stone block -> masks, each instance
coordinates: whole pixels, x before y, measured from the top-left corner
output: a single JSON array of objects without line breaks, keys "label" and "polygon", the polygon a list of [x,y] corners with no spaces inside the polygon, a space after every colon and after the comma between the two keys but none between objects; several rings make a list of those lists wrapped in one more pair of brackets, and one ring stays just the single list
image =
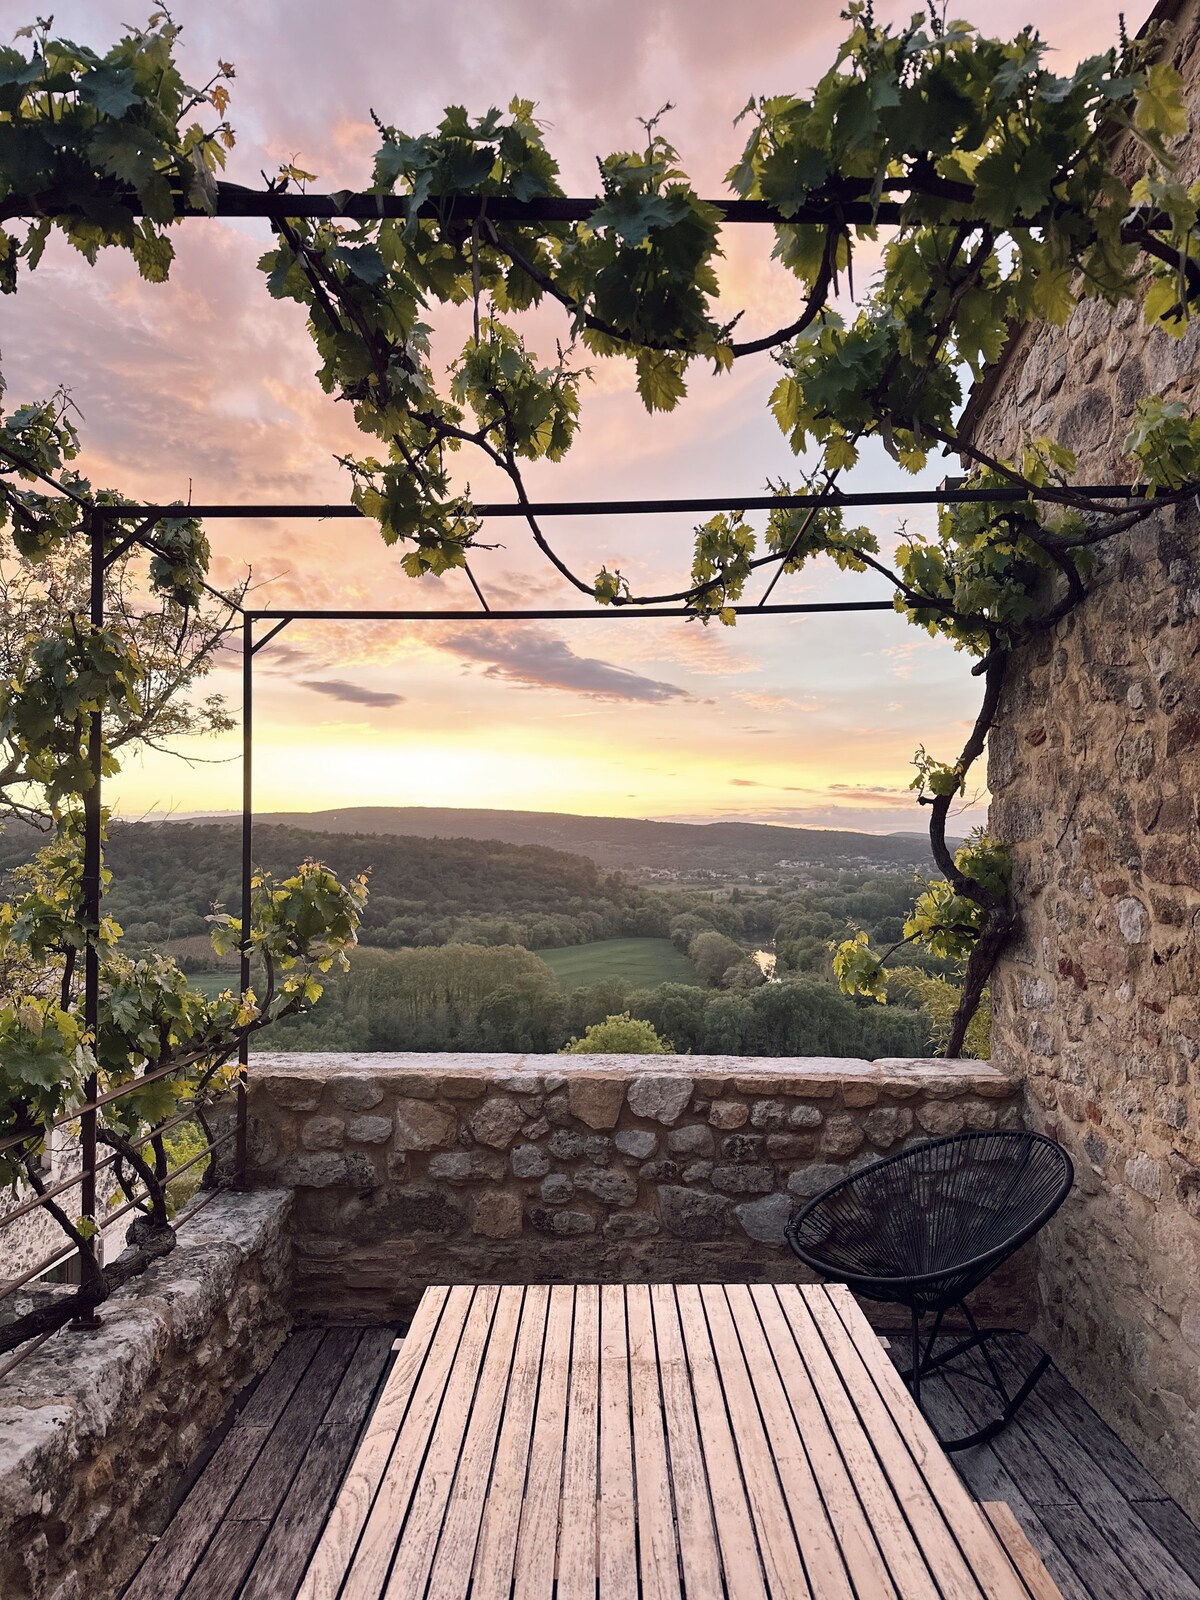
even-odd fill
[{"label": "stone block", "polygon": [[879,1098],[879,1088],[877,1084],[859,1081],[849,1081],[842,1086],[842,1100],[845,1107],[857,1108],[875,1105]]},{"label": "stone block", "polygon": [[568,1173],[552,1172],[543,1179],[539,1190],[542,1200],[548,1204],[562,1204],[572,1197],[575,1187],[574,1178]]},{"label": "stone block", "polygon": [[742,1227],[749,1237],[762,1243],[779,1244],[783,1243],[783,1230],[795,1207],[795,1202],[785,1194],[775,1193],[753,1201],[745,1202],[734,1207],[734,1213]]},{"label": "stone block", "polygon": [[961,1101],[934,1101],[918,1107],[916,1117],[920,1127],[933,1136],[947,1136],[959,1133],[964,1129],[966,1121],[964,1106]]},{"label": "stone block", "polygon": [[802,1102],[791,1107],[788,1114],[788,1125],[793,1128],[800,1129],[813,1129],[819,1127],[823,1121],[823,1113],[818,1107]]},{"label": "stone block", "polygon": [[644,1160],[653,1155],[657,1147],[658,1136],[648,1130],[630,1129],[618,1131],[614,1136],[614,1144],[620,1153],[636,1160]]},{"label": "stone block", "polygon": [[731,1162],[761,1161],[766,1147],[766,1135],[733,1133],[725,1137],[721,1142],[721,1153],[724,1159]]},{"label": "stone block", "polygon": [[538,1231],[562,1237],[572,1237],[590,1234],[596,1232],[596,1219],[591,1213],[575,1210],[560,1210],[548,1211],[535,1207],[530,1214],[530,1220]]},{"label": "stone block", "polygon": [[789,1193],[801,1199],[813,1198],[848,1175],[847,1169],[841,1166],[829,1163],[816,1163],[804,1167],[792,1173],[788,1180],[787,1187]]},{"label": "stone block", "polygon": [[635,1116],[669,1125],[676,1123],[691,1099],[694,1085],[691,1076],[646,1074],[636,1078],[630,1085],[626,1097],[630,1109]]},{"label": "stone block", "polygon": [[868,1139],[879,1149],[886,1149],[912,1132],[914,1118],[913,1113],[907,1106],[878,1106],[866,1115],[863,1126]]},{"label": "stone block", "polygon": [[585,1159],[594,1165],[608,1164],[613,1142],[607,1136],[597,1133],[586,1135],[575,1130],[559,1128],[552,1134],[547,1147],[551,1155],[559,1160]]},{"label": "stone block", "polygon": [[711,1160],[697,1160],[684,1167],[681,1175],[684,1182],[688,1184],[695,1184],[708,1183],[711,1179],[715,1163]]},{"label": "stone block", "polygon": [[1160,1163],[1144,1152],[1131,1157],[1125,1162],[1124,1171],[1126,1183],[1137,1192],[1152,1200],[1159,1200],[1162,1193],[1162,1168]]},{"label": "stone block", "polygon": [[430,1179],[455,1183],[463,1183],[475,1180],[479,1177],[472,1154],[465,1151],[443,1151],[431,1155],[428,1160],[427,1173]]},{"label": "stone block", "polygon": [[300,1111],[314,1110],[320,1105],[322,1081],[309,1078],[293,1077],[284,1074],[274,1075],[268,1071],[256,1078],[256,1085],[277,1105],[285,1110]]},{"label": "stone block", "polygon": [[749,1117],[749,1107],[741,1100],[717,1100],[712,1103],[708,1112],[708,1121],[713,1127],[723,1130],[734,1130],[744,1125]]},{"label": "stone block", "polygon": [[375,1115],[359,1115],[349,1119],[346,1125],[346,1136],[353,1143],[377,1144],[386,1142],[391,1136],[393,1129],[391,1117]]},{"label": "stone block", "polygon": [[729,1205],[725,1199],[694,1189],[665,1185],[658,1190],[659,1211],[663,1227],[676,1237],[698,1242],[721,1238],[726,1234]]},{"label": "stone block", "polygon": [[772,1132],[766,1136],[766,1154],[771,1160],[791,1161],[811,1159],[817,1148],[817,1139],[814,1133]]},{"label": "stone block", "polygon": [[377,1174],[369,1157],[360,1154],[328,1151],[327,1150],[289,1156],[279,1165],[274,1180],[286,1187],[303,1188],[351,1187],[370,1188],[377,1182]]},{"label": "stone block", "polygon": [[749,1118],[751,1125],[757,1129],[776,1129],[784,1123],[788,1109],[782,1101],[774,1099],[758,1099],[752,1104]]},{"label": "stone block", "polygon": [[[627,1207],[635,1204],[638,1196],[638,1182],[628,1170],[613,1168],[585,1168],[577,1171],[574,1175],[575,1185],[606,1206]],[[547,1179],[542,1186],[544,1192]]]},{"label": "stone block", "polygon": [[859,1121],[849,1115],[837,1114],[827,1118],[820,1132],[820,1149],[827,1154],[842,1157],[851,1156],[860,1149],[865,1139],[863,1128]]},{"label": "stone block", "polygon": [[606,1130],[616,1127],[625,1101],[626,1085],[621,1077],[568,1077],[566,1088],[568,1106],[573,1116],[593,1129]]},{"label": "stone block", "polygon": [[767,1164],[735,1163],[714,1167],[711,1177],[712,1187],[725,1194],[743,1194],[766,1193],[774,1189],[774,1173],[772,1168]]},{"label": "stone block", "polygon": [[514,1100],[501,1096],[493,1096],[488,1098],[467,1117],[467,1124],[475,1138],[482,1143],[499,1150],[507,1149],[511,1145],[527,1119],[526,1114]]},{"label": "stone block", "polygon": [[389,1192],[383,1199],[362,1207],[346,1216],[339,1225],[351,1239],[373,1246],[417,1234],[447,1236],[459,1233],[467,1219],[460,1200],[436,1189],[415,1186]]},{"label": "stone block", "polygon": [[680,1163],[667,1159],[658,1159],[647,1163],[640,1168],[640,1177],[651,1183],[676,1183],[680,1180],[682,1171]]},{"label": "stone block", "polygon": [[615,1212],[606,1218],[601,1229],[605,1236],[621,1239],[635,1239],[651,1237],[659,1233],[661,1225],[657,1218],[647,1212],[636,1211],[632,1212]]},{"label": "stone block", "polygon": [[384,1099],[384,1091],[377,1078],[336,1075],[330,1085],[330,1096],[334,1103],[345,1110],[356,1112],[370,1111]]},{"label": "stone block", "polygon": [[413,1099],[406,1096],[397,1100],[394,1109],[394,1147],[399,1150],[431,1150],[448,1146],[453,1143],[457,1129],[456,1115],[424,1099]]},{"label": "stone block", "polygon": [[448,1072],[441,1078],[440,1091],[442,1097],[452,1100],[468,1100],[481,1098],[487,1093],[491,1079],[479,1074],[463,1074]]},{"label": "stone block", "polygon": [[697,1124],[691,1124],[671,1129],[666,1136],[667,1149],[674,1155],[710,1156],[714,1149],[714,1138],[710,1127]]},{"label": "stone block", "polygon": [[305,1119],[301,1126],[300,1141],[306,1150],[338,1150],[343,1147],[346,1133],[346,1123],[342,1118],[329,1116],[313,1116]]},{"label": "stone block", "polygon": [[534,1144],[521,1144],[513,1147],[510,1153],[510,1163],[512,1172],[515,1177],[526,1179],[540,1179],[550,1171],[550,1160],[547,1153]]},{"label": "stone block", "polygon": [[495,1239],[518,1238],[523,1231],[523,1210],[520,1195],[507,1190],[496,1189],[474,1195],[472,1203],[472,1233],[478,1236]]}]

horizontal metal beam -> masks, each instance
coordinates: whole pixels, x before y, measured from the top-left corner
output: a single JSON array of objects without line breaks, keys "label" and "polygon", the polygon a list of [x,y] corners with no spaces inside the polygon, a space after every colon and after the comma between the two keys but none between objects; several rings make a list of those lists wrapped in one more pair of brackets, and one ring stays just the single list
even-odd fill
[{"label": "horizontal metal beam", "polygon": [[[176,215],[185,218],[261,218],[277,221],[307,218],[375,221],[384,218],[408,219],[412,214],[409,195],[347,192],[324,193],[255,189],[221,180],[217,187],[215,213],[176,201]],[[718,210],[723,222],[733,224],[828,224],[895,225],[904,220],[905,200],[871,200],[867,183],[860,183],[821,200],[801,206],[786,218],[778,208],[762,201],[721,198],[702,202]],[[478,219],[521,224],[570,224],[588,221],[604,202],[603,197],[544,196],[523,200],[510,196],[455,195],[430,197],[415,209],[419,218],[469,224]],[[47,213],[48,197],[16,198],[0,207],[0,220],[41,217]],[[135,191],[115,183],[106,191],[115,203],[136,217],[144,214]],[[73,208],[54,203],[54,214],[70,215]]]},{"label": "horizontal metal beam", "polygon": [[[685,514],[742,510],[803,509],[840,507],[861,509],[931,505],[985,503],[1003,504],[1055,498],[1063,490],[1052,485],[1046,488],[894,490],[800,494],[581,501],[542,501],[523,506],[516,503],[481,503],[471,507],[472,516],[482,519],[501,518]],[[178,506],[96,507],[96,514],[106,516],[186,517],[199,519],[246,518],[344,519],[366,517],[358,507],[348,503],[324,504],[251,503]],[[1140,485],[1103,484],[1070,486],[1071,493],[1091,499],[1126,501],[1145,498],[1146,490]]]},{"label": "horizontal metal beam", "polygon": [[[482,622],[505,621],[551,621],[626,618],[671,618],[693,621],[704,614],[678,606],[641,606],[627,603],[622,605],[596,606],[590,609],[574,608],[498,609],[485,612],[477,610],[315,609],[280,608],[245,612],[250,622],[275,620],[284,621],[317,620],[342,621],[466,621]],[[890,600],[873,601],[786,603],[762,605],[738,605],[731,608],[737,614],[750,616],[895,611]]]}]

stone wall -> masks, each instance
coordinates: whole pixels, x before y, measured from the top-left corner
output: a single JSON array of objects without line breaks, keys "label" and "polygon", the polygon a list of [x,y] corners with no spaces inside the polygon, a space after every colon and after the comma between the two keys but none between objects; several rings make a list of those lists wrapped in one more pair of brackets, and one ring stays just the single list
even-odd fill
[{"label": "stone wall", "polygon": [[[991,831],[1013,846],[1022,930],[999,967],[994,986],[993,1058],[1028,1083],[1031,1123],[1060,1139],[1077,1162],[1076,1194],[1044,1238],[1040,1259],[1043,1312],[1036,1332],[1079,1387],[1192,1514],[1200,1513],[1200,838],[1200,515],[1192,506],[1159,514],[1104,552],[1093,591],[1081,609],[1014,665],[990,747]],[[1182,342],[1145,330],[1134,306],[1114,313],[1099,303],[1078,307],[1066,328],[1031,331],[1013,348],[986,405],[976,406],[975,441],[991,452],[1013,453],[1022,431],[1051,434],[1078,452],[1080,482],[1125,481],[1132,470],[1121,446],[1135,399],[1152,393],[1182,398],[1195,411],[1200,324],[1193,322]],[[1182,9],[1177,36],[1194,121],[1200,120],[1200,70],[1195,52],[1197,7]],[[1195,148],[1183,150],[1186,170],[1200,172]]]},{"label": "stone wall", "polygon": [[[426,1286],[434,1282],[789,1278],[801,1275],[781,1233],[792,1208],[854,1166],[916,1139],[973,1128],[1021,1125],[1018,1083],[987,1062],[795,1059],[303,1054],[257,1056],[251,1064],[249,1102],[252,1181],[294,1187],[295,1294],[298,1311],[380,1320],[411,1309]],[[1027,1327],[1032,1277],[1028,1263],[995,1288],[992,1314]]]},{"label": "stone wall", "polygon": [[290,1254],[286,1227],[290,1195],[264,1190],[251,1194],[221,1194],[182,1230],[175,1251],[103,1303],[101,1328],[93,1332],[59,1331],[0,1382],[0,1595],[10,1600],[106,1600],[118,1594],[167,1518],[177,1483],[236,1392],[267,1365],[287,1330],[286,1287]]}]

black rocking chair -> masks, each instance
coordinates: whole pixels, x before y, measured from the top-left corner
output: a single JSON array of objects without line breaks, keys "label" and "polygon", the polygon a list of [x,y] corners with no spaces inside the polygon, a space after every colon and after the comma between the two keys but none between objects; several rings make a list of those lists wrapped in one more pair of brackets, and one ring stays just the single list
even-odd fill
[{"label": "black rocking chair", "polygon": [[[1041,1135],[1027,1132],[980,1132],[923,1142],[859,1170],[808,1202],[788,1223],[785,1234],[796,1255],[825,1279],[843,1283],[870,1300],[906,1306],[911,1314],[910,1367],[902,1374],[919,1406],[922,1378],[975,1348],[980,1349],[1001,1404],[1000,1414],[985,1426],[959,1438],[939,1440],[946,1450],[959,1450],[992,1438],[1011,1420],[1046,1370],[1050,1358],[1044,1355],[1012,1395],[987,1344],[992,1332],[979,1330],[965,1297],[1047,1223],[1068,1195],[1075,1173],[1063,1148]],[[933,1350],[946,1312],[957,1305],[963,1312],[971,1334],[935,1355]],[[921,1319],[933,1315],[933,1327],[922,1347]]]}]

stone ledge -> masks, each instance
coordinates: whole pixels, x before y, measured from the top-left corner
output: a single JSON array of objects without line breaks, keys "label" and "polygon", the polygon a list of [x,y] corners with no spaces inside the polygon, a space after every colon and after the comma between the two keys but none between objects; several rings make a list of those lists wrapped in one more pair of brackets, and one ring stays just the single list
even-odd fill
[{"label": "stone ledge", "polygon": [[[906,1085],[916,1082],[933,1095],[942,1083],[952,1092],[1010,1095],[1020,1089],[1021,1077],[987,1061],[949,1061],[939,1058],[886,1058],[874,1061],[832,1057],[753,1057],[710,1055],[578,1055],[387,1052],[260,1052],[251,1057],[251,1078],[276,1077],[324,1083],[334,1075],[363,1077],[404,1072],[422,1081],[435,1078],[471,1091],[455,1097],[482,1098],[493,1086],[514,1092],[554,1092],[581,1075],[619,1079],[644,1076],[684,1076],[703,1081],[707,1089],[718,1080],[729,1083],[766,1083],[779,1092],[785,1083],[870,1082],[881,1088],[895,1082]],[[801,1087],[783,1092],[804,1093]],[[468,1082],[481,1079],[478,1089]]]},{"label": "stone ledge", "polygon": [[156,1518],[166,1518],[174,1480],[236,1392],[266,1364],[286,1332],[285,1301],[291,1254],[287,1225],[293,1195],[283,1189],[220,1194],[181,1233],[175,1251],[112,1295],[101,1308],[102,1326],[94,1332],[59,1331],[0,1382],[0,1594],[15,1600],[57,1593],[57,1583],[74,1575],[78,1592],[96,1600],[116,1592],[139,1560]]},{"label": "stone ledge", "polygon": [[250,1181],[293,1187],[296,1310],[382,1321],[411,1309],[430,1282],[457,1281],[550,1281],[599,1275],[637,1281],[678,1275],[678,1261],[707,1278],[795,1277],[803,1271],[784,1242],[784,1228],[795,1207],[859,1166],[933,1136],[1023,1125],[1021,1084],[989,1062],[702,1056],[580,1056],[389,1053],[265,1054],[252,1059],[249,1086]]}]

